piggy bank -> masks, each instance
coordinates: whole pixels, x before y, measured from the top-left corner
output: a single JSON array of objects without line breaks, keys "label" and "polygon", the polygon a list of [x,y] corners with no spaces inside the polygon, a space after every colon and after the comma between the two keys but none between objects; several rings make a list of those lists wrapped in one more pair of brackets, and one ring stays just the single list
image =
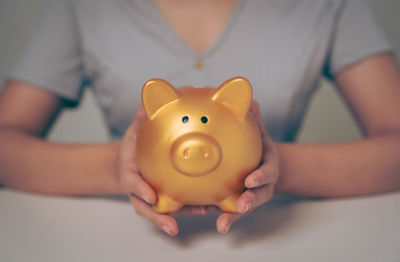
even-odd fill
[{"label": "piggy bank", "polygon": [[237,212],[236,201],[244,189],[244,180],[247,175],[257,168],[260,163],[262,154],[262,145],[260,133],[254,118],[249,112],[252,99],[252,87],[246,78],[236,77],[225,82],[217,88],[210,87],[196,88],[189,86],[181,87],[176,89],[166,81],[159,79],[151,79],[144,84],[142,91],[142,100],[146,116],[139,129],[137,140],[137,159],[140,171],[143,177],[156,191],[158,199],[153,209],[160,213],[168,213],[176,211],[184,205],[216,205],[222,210],[228,212]]}]

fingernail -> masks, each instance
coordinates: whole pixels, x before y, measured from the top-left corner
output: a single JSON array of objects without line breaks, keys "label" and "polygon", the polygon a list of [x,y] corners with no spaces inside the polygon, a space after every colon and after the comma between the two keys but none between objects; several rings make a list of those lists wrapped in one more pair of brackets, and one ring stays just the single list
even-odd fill
[{"label": "fingernail", "polygon": [[222,223],[221,229],[221,233],[225,233],[224,234],[228,232],[229,228],[227,224],[226,223]]},{"label": "fingernail", "polygon": [[226,232],[224,233],[227,233],[230,229],[230,225],[226,225]]},{"label": "fingernail", "polygon": [[242,212],[242,213],[246,213],[250,208],[250,203],[246,202],[242,203],[242,208],[241,206]]},{"label": "fingernail", "polygon": [[194,215],[195,214],[202,215],[204,215],[206,212],[204,207],[200,207],[193,210]]},{"label": "fingernail", "polygon": [[178,229],[178,228],[174,229],[171,229],[171,232],[172,236],[176,236],[177,235],[179,230]]},{"label": "fingernail", "polygon": [[250,180],[248,183],[248,188],[255,187],[256,185],[256,180]]},{"label": "fingernail", "polygon": [[142,199],[143,198],[148,204],[151,204],[148,196],[147,195],[143,195]]},{"label": "fingernail", "polygon": [[162,230],[166,231],[165,232],[171,236],[173,236],[171,230],[169,226],[163,225],[162,228]]}]

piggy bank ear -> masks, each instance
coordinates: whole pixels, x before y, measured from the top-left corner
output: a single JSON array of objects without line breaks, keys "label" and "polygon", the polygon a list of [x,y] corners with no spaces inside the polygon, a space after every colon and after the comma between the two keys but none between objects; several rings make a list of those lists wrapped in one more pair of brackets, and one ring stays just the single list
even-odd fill
[{"label": "piggy bank ear", "polygon": [[219,86],[217,90],[214,94],[212,98],[213,101],[220,103],[226,106],[234,113],[240,118],[244,118],[246,115],[250,107],[252,98],[252,89],[250,84],[248,80],[242,77],[235,77],[226,81],[220,86]]},{"label": "piggy bank ear", "polygon": [[159,110],[164,106],[178,99],[179,99],[179,95],[177,91],[171,84],[164,80],[160,79],[149,79],[144,85],[142,91],[142,102],[147,115],[152,120]]}]

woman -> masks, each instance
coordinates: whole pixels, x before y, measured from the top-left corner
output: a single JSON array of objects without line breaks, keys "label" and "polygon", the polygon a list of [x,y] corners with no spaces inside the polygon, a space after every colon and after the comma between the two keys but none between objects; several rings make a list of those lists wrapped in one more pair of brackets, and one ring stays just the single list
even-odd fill
[{"label": "woman", "polygon": [[[175,214],[156,214],[150,206],[157,201],[155,192],[141,177],[135,161],[135,143],[137,130],[143,117],[143,110],[140,106],[134,117],[135,108],[140,105],[140,88],[148,78],[159,77],[170,81],[173,85],[216,86],[232,76],[241,75],[247,77],[253,85],[255,100],[250,111],[256,116],[263,137],[264,149],[263,164],[245,178],[246,190],[237,202],[239,214],[222,213],[217,220],[218,232],[227,232],[234,221],[268,201],[274,192],[309,196],[336,197],[369,194],[400,189],[400,117],[400,76],[389,47],[377,28],[365,4],[360,0],[297,0],[263,1],[227,0],[157,0],[153,2],[139,0],[93,1],[62,0],[55,3],[47,10],[25,53],[7,82],[0,98],[0,183],[23,190],[52,194],[128,194],[136,211],[172,236],[178,234],[178,226],[173,216],[185,214],[202,214],[215,209],[210,207],[187,207]],[[292,144],[307,105],[321,75],[335,81],[364,130],[365,136],[362,140],[338,144]],[[78,102],[82,89],[90,81],[115,142],[104,144],[63,144],[46,142],[44,138],[52,123],[64,107]]]}]

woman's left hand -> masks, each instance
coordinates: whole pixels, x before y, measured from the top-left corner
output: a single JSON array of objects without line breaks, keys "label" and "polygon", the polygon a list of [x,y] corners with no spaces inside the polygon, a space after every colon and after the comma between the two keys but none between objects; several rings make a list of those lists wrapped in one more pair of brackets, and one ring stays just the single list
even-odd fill
[{"label": "woman's left hand", "polygon": [[263,151],[262,164],[245,178],[244,184],[247,189],[239,198],[236,203],[237,208],[239,213],[229,213],[223,212],[218,218],[216,223],[217,225],[217,230],[222,233],[227,233],[233,223],[248,213],[253,211],[270,200],[273,195],[275,186],[278,180],[279,174],[279,155],[277,146],[274,141],[270,138],[265,127],[264,127],[260,112],[258,103],[253,99],[250,110],[256,121],[262,137]]}]

